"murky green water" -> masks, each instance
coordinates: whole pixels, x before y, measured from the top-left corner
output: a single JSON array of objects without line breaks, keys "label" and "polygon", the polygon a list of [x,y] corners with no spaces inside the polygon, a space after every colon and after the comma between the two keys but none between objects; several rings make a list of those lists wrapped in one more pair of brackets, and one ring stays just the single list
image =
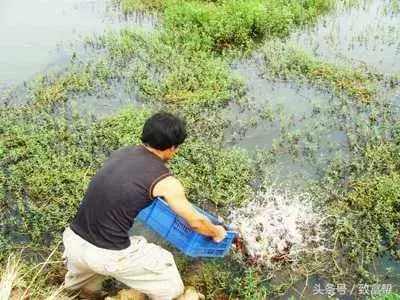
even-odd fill
[{"label": "murky green water", "polygon": [[120,83],[114,83],[109,94],[110,95],[81,95],[78,97],[72,97],[68,99],[67,104],[70,111],[85,117],[93,117],[97,119],[100,119],[108,116],[115,115],[131,106],[140,106],[144,103],[140,103],[138,93],[126,91]]}]

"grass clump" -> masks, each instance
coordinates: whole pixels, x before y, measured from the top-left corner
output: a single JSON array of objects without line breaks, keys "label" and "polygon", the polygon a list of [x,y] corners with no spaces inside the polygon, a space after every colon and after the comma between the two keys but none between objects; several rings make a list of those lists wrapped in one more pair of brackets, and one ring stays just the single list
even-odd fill
[{"label": "grass clump", "polygon": [[225,59],[202,52],[192,53],[181,51],[175,46],[166,45],[162,41],[162,37],[155,35],[151,37],[133,30],[123,30],[118,34],[112,33],[108,35],[106,43],[110,53],[110,59],[115,62],[116,67],[123,69],[130,85],[139,87],[141,93],[148,98],[165,103],[190,102],[210,106],[214,103],[225,103],[231,98],[232,90],[238,85],[235,80],[230,77],[228,65]]},{"label": "grass clump", "polygon": [[[278,41],[274,41],[270,43],[267,43],[263,50],[266,72],[275,77],[282,77],[286,79],[293,77],[309,81],[313,84],[326,86],[335,91],[343,91],[362,102],[368,103],[372,101],[377,91],[379,82],[383,79],[381,75],[363,68],[358,69],[351,67],[331,64],[295,46]],[[395,82],[391,84],[399,84]]]},{"label": "grass clump", "polygon": [[264,299],[272,293],[272,288],[269,283],[264,277],[261,270],[251,267],[246,267],[228,259],[218,260],[187,261],[179,268],[183,270],[182,275],[185,285],[194,286],[205,295],[207,299],[245,299],[249,300],[254,299]]},{"label": "grass clump", "polygon": [[113,73],[108,62],[106,61],[100,61],[94,64],[88,64],[83,67],[78,63],[72,66],[71,70],[64,73],[61,73],[48,76],[43,76],[33,85],[34,93],[32,98],[35,103],[40,106],[51,106],[60,102],[66,101],[71,94],[82,93],[86,93],[88,94],[101,91],[109,88],[111,81],[114,77]]},{"label": "grass clump", "polygon": [[[170,103],[186,102],[210,106],[215,103],[226,104],[232,97],[232,91],[240,89],[241,83],[229,74],[229,54],[238,53],[252,49],[263,40],[274,37],[286,37],[293,26],[297,26],[314,20],[316,16],[330,9],[333,3],[329,0],[293,1],[288,2],[279,0],[269,1],[254,0],[250,1],[237,0],[215,1],[186,1],[173,0],[169,1],[148,1],[148,5],[162,8],[162,25],[159,32],[148,34],[129,29],[125,29],[118,33],[110,33],[98,42],[108,50],[110,60],[124,82],[127,78],[128,86],[137,86],[143,95],[153,100]],[[121,1],[120,5],[129,5],[130,9],[123,9],[126,13],[140,6],[139,1]]]},{"label": "grass clump", "polygon": [[400,298],[400,294],[394,293],[392,293],[388,295],[384,295],[376,296],[369,299],[378,300],[399,300]]},{"label": "grass clump", "polygon": [[234,50],[248,50],[266,38],[277,37],[287,37],[293,26],[299,26],[314,21],[317,16],[330,10],[333,6],[333,0],[305,0],[289,1],[275,0],[271,1],[257,0],[248,1],[240,0],[208,1],[192,1],[170,0],[165,1],[155,0],[151,1],[133,0],[118,0],[117,3],[124,13],[133,13],[136,9],[147,10],[163,10],[163,31],[168,37],[169,43],[182,45],[186,48],[190,48],[193,53],[197,51],[214,51],[218,53]]},{"label": "grass clump", "polygon": [[50,261],[51,256],[49,256],[45,263],[32,266],[24,262],[19,255],[11,254],[5,259],[4,258],[5,263],[2,267],[2,271],[0,274],[0,300],[19,299],[38,299],[53,300],[57,299],[64,300],[74,299],[75,297],[68,296],[64,291],[63,285],[57,288],[48,285],[45,280],[46,276],[43,276],[42,272],[44,268]]},{"label": "grass clump", "polygon": [[123,13],[127,14],[131,14],[138,10],[146,11],[151,10],[159,10],[163,8],[166,1],[160,0],[114,0],[114,3],[119,6],[119,7]]},{"label": "grass clump", "polygon": [[220,206],[233,205],[239,205],[249,198],[251,194],[251,184],[253,177],[251,170],[253,165],[247,154],[243,151],[230,151],[224,150],[205,142],[197,141],[195,142],[190,142],[181,149],[181,153],[175,158],[172,168],[179,178],[181,178],[188,193],[190,199],[196,200],[197,203],[205,203],[210,202]]},{"label": "grass clump", "polygon": [[284,36],[288,34],[290,27],[291,18],[289,9],[285,6],[274,3],[265,5],[260,1],[226,1],[220,4],[196,2],[184,2],[182,1],[171,4],[164,11],[165,29],[173,43],[183,44],[194,51],[205,50],[219,53],[229,50],[236,49],[243,50],[251,48],[256,42],[260,42],[268,35],[275,35]]},{"label": "grass clump", "polygon": [[[5,181],[6,183],[5,175],[3,171],[1,171],[0,174],[0,199],[4,199],[6,195],[6,188]],[[0,212],[4,209],[3,206],[0,206]]]},{"label": "grass clump", "polygon": [[318,0],[305,0],[303,1],[290,1],[291,10],[293,15],[293,22],[297,25],[303,25],[315,20],[319,16],[331,10],[334,5],[334,1]]},{"label": "grass clump", "polygon": [[169,1],[164,11],[164,27],[166,33],[173,43],[180,44],[195,51],[203,50],[221,53],[233,50],[247,50],[252,48],[258,43],[266,38],[279,37],[287,37],[293,26],[302,24],[314,20],[317,14],[321,14],[330,8],[332,2],[327,0],[311,1],[293,1],[289,2],[280,0],[268,1],[259,1],[228,0],[217,2],[185,1]]},{"label": "grass clump", "polygon": [[333,225],[333,245],[347,260],[338,260],[337,265],[343,273],[357,281],[357,275],[366,280],[377,280],[374,276],[370,267],[378,255],[386,253],[391,253],[395,255],[396,247],[398,247],[398,221],[400,217],[400,193],[398,187],[400,183],[400,165],[398,137],[394,137],[386,144],[371,144],[364,147],[359,158],[353,157],[350,164],[340,161],[341,166],[333,166],[327,173],[327,181],[324,188],[332,192],[327,200],[326,204],[332,214],[336,217],[336,221]]},{"label": "grass clump", "polygon": [[[2,160],[2,167],[7,170],[6,184],[9,189],[7,196],[2,201],[8,209],[5,213],[19,216],[18,230],[13,230],[8,217],[1,220],[3,230],[1,245],[3,249],[19,245],[15,241],[19,235],[28,236],[32,243],[40,248],[48,246],[53,234],[58,236],[62,227],[66,226],[68,221],[74,214],[92,170],[100,162],[91,155],[92,151],[89,144],[92,139],[84,123],[70,124],[67,119],[53,116],[46,112],[38,113],[24,108],[15,111],[9,110],[2,111],[1,137],[5,142],[5,154]],[[22,239],[23,244],[26,239]]]},{"label": "grass clump", "polygon": [[5,300],[9,299],[11,296],[13,288],[17,285],[20,278],[19,279],[20,267],[20,262],[15,256],[11,255],[7,258],[6,266],[1,269],[3,269],[1,273],[0,280],[0,299]]},{"label": "grass clump", "polygon": [[84,73],[71,73],[73,74],[68,74],[57,79],[50,83],[45,83],[45,78],[42,78],[41,83],[37,89],[34,97],[39,105],[50,105],[67,100],[67,92],[77,92],[82,91],[89,92],[92,84],[90,77]]}]

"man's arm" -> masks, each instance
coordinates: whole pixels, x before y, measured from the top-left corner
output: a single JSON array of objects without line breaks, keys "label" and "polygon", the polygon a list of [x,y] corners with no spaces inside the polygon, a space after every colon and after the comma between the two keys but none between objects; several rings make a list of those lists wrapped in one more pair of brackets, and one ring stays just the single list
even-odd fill
[{"label": "man's arm", "polygon": [[183,187],[179,180],[172,176],[168,176],[157,183],[153,189],[153,197],[162,196],[174,212],[186,221],[194,231],[206,236],[212,237],[215,242],[221,242],[226,236],[226,231],[224,227],[220,225],[215,225],[206,217],[197,211],[187,199],[185,195]]}]

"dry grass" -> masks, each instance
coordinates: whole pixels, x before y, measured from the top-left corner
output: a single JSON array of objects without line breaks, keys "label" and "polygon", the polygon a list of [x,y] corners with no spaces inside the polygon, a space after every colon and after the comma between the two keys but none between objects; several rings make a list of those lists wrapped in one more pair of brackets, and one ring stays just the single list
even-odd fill
[{"label": "dry grass", "polygon": [[65,294],[64,291],[64,286],[60,286],[60,287],[50,292],[50,294],[44,299],[47,300],[66,300],[73,299],[76,297],[71,297]]},{"label": "dry grass", "polygon": [[13,288],[21,284],[21,279],[20,281],[21,266],[20,259],[14,255],[10,255],[7,260],[6,268],[1,272],[0,287],[0,300],[10,300]]},{"label": "dry grass", "polygon": [[[7,262],[0,275],[0,300],[13,300],[28,299],[65,300],[74,299],[75,297],[68,296],[64,291],[64,286],[57,287],[50,289],[42,289],[40,284],[37,283],[41,278],[40,274],[44,266],[50,260],[51,254],[48,258],[45,263],[40,264],[27,271],[27,269],[18,255],[12,254],[8,256]],[[35,274],[31,274],[31,270],[39,269]],[[29,281],[25,280],[29,277]]]}]

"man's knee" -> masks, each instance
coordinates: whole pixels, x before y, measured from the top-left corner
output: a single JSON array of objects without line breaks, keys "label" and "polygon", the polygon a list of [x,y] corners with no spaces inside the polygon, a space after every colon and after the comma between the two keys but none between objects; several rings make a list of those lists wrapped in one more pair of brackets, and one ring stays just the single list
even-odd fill
[{"label": "man's knee", "polygon": [[87,290],[93,291],[97,291],[102,289],[102,287],[103,277],[97,274],[93,273],[73,274],[69,272],[68,272],[65,277],[64,286],[65,289],[73,291],[76,290],[84,288]]},{"label": "man's knee", "polygon": [[175,261],[173,256],[169,251],[168,253],[170,256],[170,261],[169,259],[168,265],[170,265],[170,279],[168,285],[170,288],[171,294],[170,292],[171,299],[176,298],[184,293],[184,285],[179,272],[175,263]]},{"label": "man's knee", "polygon": [[175,287],[172,289],[171,298],[172,299],[176,298],[183,294],[184,292],[184,285],[180,277],[179,278],[175,284]]},{"label": "man's knee", "polygon": [[169,299],[169,300],[177,298],[184,293],[184,285],[182,280],[178,272],[174,273],[171,273],[171,277],[167,280],[166,280],[162,283],[158,282],[157,288],[150,294],[149,295],[151,299],[164,300]]}]

